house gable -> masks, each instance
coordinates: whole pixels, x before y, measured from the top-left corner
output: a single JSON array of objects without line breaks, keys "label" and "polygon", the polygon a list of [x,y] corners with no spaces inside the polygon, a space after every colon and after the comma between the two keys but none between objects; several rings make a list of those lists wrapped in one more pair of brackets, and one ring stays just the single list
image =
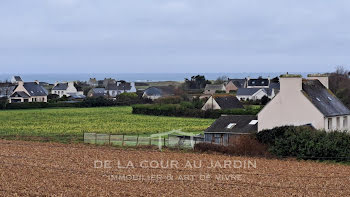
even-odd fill
[{"label": "house gable", "polygon": [[296,126],[310,124],[317,129],[324,129],[324,115],[307,99],[302,91],[302,83],[301,78],[281,78],[281,91],[259,112],[258,117],[259,122],[258,129],[260,131],[266,129],[271,129],[279,126],[294,125]]},{"label": "house gable", "polygon": [[220,106],[213,97],[212,95],[207,101],[202,108],[202,110],[220,110],[221,108]]}]

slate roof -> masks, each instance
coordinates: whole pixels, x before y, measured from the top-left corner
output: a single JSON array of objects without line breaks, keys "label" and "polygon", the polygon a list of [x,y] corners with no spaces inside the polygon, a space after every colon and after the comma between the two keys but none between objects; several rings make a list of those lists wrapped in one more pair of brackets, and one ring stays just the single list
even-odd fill
[{"label": "slate roof", "polygon": [[47,92],[43,87],[39,85],[35,82],[25,82],[23,85],[26,90],[27,90],[31,97],[32,96],[47,96]]},{"label": "slate roof", "polygon": [[17,95],[23,98],[29,98],[30,96],[26,93],[23,91],[20,91],[16,92],[11,96],[14,97]]},{"label": "slate roof", "polygon": [[269,79],[263,78],[259,78],[257,79],[249,79],[248,82],[248,86],[269,86]]},{"label": "slate roof", "polygon": [[132,86],[131,88],[131,83],[120,83],[118,86],[117,83],[109,83],[108,85],[107,83],[106,90],[116,90],[125,91],[123,90],[127,91],[131,90]]},{"label": "slate roof", "polygon": [[173,86],[152,86],[154,87],[150,87],[145,90],[146,95],[151,96],[165,96],[174,95],[175,93],[175,87]]},{"label": "slate roof", "polygon": [[103,96],[102,97],[106,95],[105,93],[105,89],[103,88],[94,88],[90,91],[92,91],[92,96],[97,97]]},{"label": "slate roof", "polygon": [[221,90],[225,89],[225,86],[222,84],[217,84],[219,85],[215,84],[207,84],[205,88],[205,90]]},{"label": "slate roof", "polygon": [[[67,90],[68,86],[68,83],[59,83],[51,90]],[[74,86],[77,90],[78,91],[83,91],[81,86],[80,86],[75,83],[74,82]]]},{"label": "slate roof", "polygon": [[234,96],[218,96],[213,98],[215,99],[215,100],[221,108],[221,109],[225,110],[226,109],[245,108],[244,107],[240,101]]},{"label": "slate roof", "polygon": [[305,95],[322,114],[327,117],[338,116],[346,115],[350,115],[350,110],[332,93],[318,80],[303,80],[302,87],[302,89]]},{"label": "slate roof", "polygon": [[280,90],[280,83],[271,82],[269,88],[276,89]]},{"label": "slate roof", "polygon": [[233,84],[238,88],[244,88],[244,87],[246,80],[247,79],[228,79],[228,82],[232,81]]},{"label": "slate roof", "polygon": [[58,83],[55,87],[54,86],[52,90],[66,90],[68,87],[68,83]]},{"label": "slate roof", "polygon": [[22,81],[21,77],[19,76],[14,76],[14,78],[18,83],[18,81]]},{"label": "slate roof", "polygon": [[[253,120],[257,120],[257,117],[253,115],[223,115],[214,122],[210,127],[206,129],[204,133],[248,133],[246,134],[251,133],[257,132],[258,128],[258,123],[254,124],[248,124]],[[231,128],[227,128],[227,126],[232,123],[233,123],[237,124],[235,126]]]},{"label": "slate roof", "polygon": [[241,88],[237,90],[237,95],[240,96],[247,96],[247,95],[251,96],[255,94],[255,93],[261,89],[262,88]]},{"label": "slate roof", "polygon": [[273,89],[271,88],[241,88],[237,90],[237,96],[251,96],[255,94],[257,92],[262,89],[269,97],[272,93]]},{"label": "slate roof", "polygon": [[94,88],[92,89],[93,93],[100,94],[104,94],[105,93],[105,89],[103,88]]}]

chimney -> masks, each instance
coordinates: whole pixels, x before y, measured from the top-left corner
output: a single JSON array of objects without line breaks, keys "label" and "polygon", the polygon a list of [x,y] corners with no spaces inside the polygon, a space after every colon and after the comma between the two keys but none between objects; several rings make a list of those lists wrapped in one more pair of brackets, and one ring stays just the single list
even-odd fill
[{"label": "chimney", "polygon": [[73,82],[68,82],[68,87],[74,87],[74,82],[72,81]]},{"label": "chimney", "polygon": [[329,89],[329,79],[327,75],[323,74],[309,74],[308,77],[308,79],[315,80],[317,79],[318,80],[328,89]]},{"label": "chimney", "polygon": [[302,76],[300,75],[285,74],[280,76],[280,93],[291,92],[289,93],[294,92],[298,91],[298,92],[302,90]]},{"label": "chimney", "polygon": [[22,81],[18,81],[17,84],[19,87],[23,87],[24,86],[24,82]]}]

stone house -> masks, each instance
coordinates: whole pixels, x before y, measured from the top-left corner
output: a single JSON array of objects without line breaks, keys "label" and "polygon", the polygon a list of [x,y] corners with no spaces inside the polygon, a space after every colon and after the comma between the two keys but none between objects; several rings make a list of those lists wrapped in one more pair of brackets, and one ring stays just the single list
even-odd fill
[{"label": "stone house", "polygon": [[40,86],[38,82],[28,82],[18,81],[16,86],[15,86],[13,91],[10,97],[9,98],[9,103],[36,102],[47,102],[47,93],[45,89],[41,86]]}]

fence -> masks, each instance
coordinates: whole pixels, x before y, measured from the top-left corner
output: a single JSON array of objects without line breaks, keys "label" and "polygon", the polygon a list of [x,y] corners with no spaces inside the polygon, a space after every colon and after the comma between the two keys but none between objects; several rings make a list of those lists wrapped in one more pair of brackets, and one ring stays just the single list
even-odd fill
[{"label": "fence", "polygon": [[106,134],[88,133],[84,133],[84,143],[93,144],[107,145],[118,146],[159,146],[183,148],[192,148],[197,143],[204,141],[200,138],[196,137],[191,139],[190,137],[186,136],[170,135],[162,136],[161,138],[157,137],[144,136],[140,135],[113,134]]}]

